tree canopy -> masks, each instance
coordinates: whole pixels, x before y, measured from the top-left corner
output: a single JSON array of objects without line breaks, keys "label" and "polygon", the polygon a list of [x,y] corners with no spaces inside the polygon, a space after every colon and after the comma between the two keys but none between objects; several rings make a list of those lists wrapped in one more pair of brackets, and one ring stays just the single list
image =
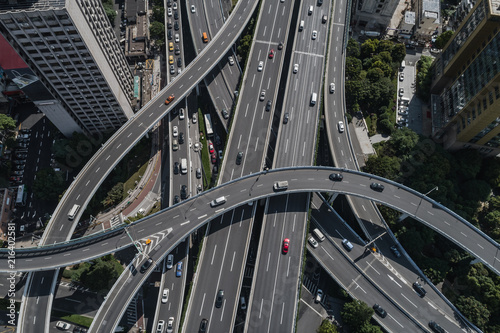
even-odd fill
[{"label": "tree canopy", "polygon": [[443,49],[446,45],[454,33],[454,32],[455,31],[449,30],[442,33],[438,36],[433,44],[434,47],[439,49]]},{"label": "tree canopy", "polygon": [[16,123],[14,119],[13,119],[9,116],[5,114],[1,114],[0,112],[0,130],[3,131],[8,130],[12,130],[16,128]]},{"label": "tree canopy", "polygon": [[[365,303],[357,300],[352,301],[344,304],[343,310],[341,313],[343,321],[350,327],[353,332],[359,332],[362,327],[366,325],[370,325],[369,322],[375,311]],[[364,332],[369,332],[368,330]]]},{"label": "tree canopy", "polygon": [[32,188],[34,194],[36,198],[41,200],[48,201],[58,201],[60,196],[64,192],[65,188],[65,184],[61,173],[55,171],[51,168],[45,168],[36,173],[36,177],[33,183]]}]

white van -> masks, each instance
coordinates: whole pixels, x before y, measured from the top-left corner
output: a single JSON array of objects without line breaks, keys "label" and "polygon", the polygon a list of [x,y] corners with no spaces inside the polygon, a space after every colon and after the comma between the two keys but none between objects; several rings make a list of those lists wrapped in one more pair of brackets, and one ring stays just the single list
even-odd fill
[{"label": "white van", "polygon": [[187,160],[186,158],[182,158],[181,161],[181,172],[182,174],[186,174],[187,172]]},{"label": "white van", "polygon": [[221,197],[215,199],[210,203],[211,207],[215,207],[223,204],[227,201],[226,200],[225,196],[221,196]]},{"label": "white van", "polygon": [[299,27],[299,31],[302,31],[304,28],[304,20],[301,20],[300,23]]},{"label": "white van", "polygon": [[324,241],[325,237],[319,229],[315,228],[313,231],[313,233],[320,242]]},{"label": "white van", "polygon": [[313,7],[314,9],[313,5],[310,5],[309,9],[308,10],[308,15],[312,15],[313,11]]},{"label": "white van", "polygon": [[273,187],[274,191],[283,191],[288,189],[288,182],[286,181],[278,181],[274,183]]},{"label": "white van", "polygon": [[401,62],[400,71],[403,71],[405,67],[405,62],[404,60]]},{"label": "white van", "polygon": [[316,104],[317,100],[317,93],[312,93],[310,102],[311,106],[314,106]]}]

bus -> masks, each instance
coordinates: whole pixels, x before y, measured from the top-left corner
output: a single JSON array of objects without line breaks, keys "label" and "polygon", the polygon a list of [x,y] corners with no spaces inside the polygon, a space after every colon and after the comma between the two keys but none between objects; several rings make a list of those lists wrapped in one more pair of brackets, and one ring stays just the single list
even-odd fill
[{"label": "bus", "polygon": [[19,185],[18,188],[16,199],[16,205],[20,206],[24,206],[26,205],[27,193],[24,185]]},{"label": "bus", "polygon": [[68,218],[69,220],[73,220],[78,212],[80,208],[80,205],[75,204],[71,209],[68,214]]},{"label": "bus", "polygon": [[211,119],[210,114],[205,114],[204,116],[206,131],[206,136],[209,137],[213,136],[213,132]]}]

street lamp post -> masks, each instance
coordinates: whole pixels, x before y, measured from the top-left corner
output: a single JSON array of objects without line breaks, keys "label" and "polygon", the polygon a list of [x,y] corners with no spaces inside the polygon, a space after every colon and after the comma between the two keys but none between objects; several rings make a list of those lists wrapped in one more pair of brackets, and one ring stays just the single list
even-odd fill
[{"label": "street lamp post", "polygon": [[437,190],[438,190],[438,186],[435,186],[435,187],[431,189],[431,190],[424,194],[424,196],[426,196],[432,192],[432,191]]}]

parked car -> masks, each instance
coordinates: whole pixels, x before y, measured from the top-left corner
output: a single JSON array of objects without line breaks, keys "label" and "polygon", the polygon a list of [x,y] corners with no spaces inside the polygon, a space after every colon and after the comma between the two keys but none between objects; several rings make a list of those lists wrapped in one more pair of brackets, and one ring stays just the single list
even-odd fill
[{"label": "parked car", "polygon": [[320,303],[322,301],[323,297],[323,295],[324,295],[322,290],[320,289],[318,289],[316,294],[315,301],[316,303]]},{"label": "parked car", "polygon": [[308,241],[310,245],[314,248],[317,248],[318,246],[318,242],[313,238],[315,237],[310,236],[312,237],[309,237]]},{"label": "parked car", "polygon": [[68,330],[71,326],[70,324],[62,321],[58,321],[56,324],[56,328],[63,330]]}]

